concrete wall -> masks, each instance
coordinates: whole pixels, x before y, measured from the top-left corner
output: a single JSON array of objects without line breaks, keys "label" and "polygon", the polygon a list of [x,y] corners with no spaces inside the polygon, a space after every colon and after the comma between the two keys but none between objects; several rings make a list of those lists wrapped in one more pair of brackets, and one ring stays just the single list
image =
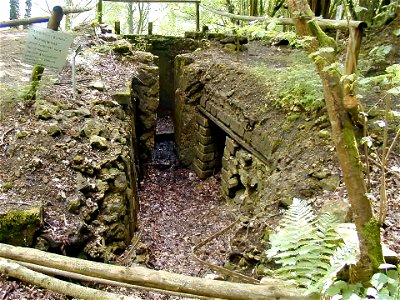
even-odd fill
[{"label": "concrete wall", "polygon": [[[307,198],[326,189],[335,189],[340,182],[335,166],[336,162],[329,136],[327,119],[323,112],[312,116],[305,113],[292,114],[276,107],[268,100],[268,90],[264,84],[246,72],[240,64],[236,63],[234,58],[221,61],[215,60],[210,61],[208,56],[197,52],[192,54],[178,55],[175,61],[175,88],[175,133],[181,161],[185,164],[191,166],[201,179],[211,175],[222,159],[222,194],[227,200],[232,201],[249,210],[266,210],[271,203],[289,203],[293,197]],[[222,158],[220,148],[214,146],[212,142],[218,139],[208,127],[210,123],[215,124],[228,136]],[[250,96],[260,102],[249,103]]]}]

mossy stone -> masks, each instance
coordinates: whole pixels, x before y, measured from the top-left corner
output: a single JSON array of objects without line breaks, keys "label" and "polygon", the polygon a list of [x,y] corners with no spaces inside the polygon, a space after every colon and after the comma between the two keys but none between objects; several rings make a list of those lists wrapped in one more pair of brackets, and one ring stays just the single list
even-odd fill
[{"label": "mossy stone", "polygon": [[10,244],[16,246],[31,246],[33,242],[34,235],[40,227],[40,207],[36,207],[29,210],[11,210],[4,214],[0,214],[0,242]]},{"label": "mossy stone", "polygon": [[2,192],[8,192],[11,188],[12,190],[13,184],[13,183],[9,181],[8,182],[4,182],[1,187]]},{"label": "mossy stone", "polygon": [[59,112],[60,108],[44,100],[36,100],[34,105],[35,111],[35,116],[39,119],[47,120],[53,118],[54,118],[55,114]]},{"label": "mossy stone", "polygon": [[106,138],[95,135],[94,135],[90,137],[90,145],[95,148],[99,149],[104,150],[108,148],[108,144]]},{"label": "mossy stone", "polygon": [[54,125],[50,125],[47,129],[47,132],[49,135],[54,137],[60,135],[62,130],[60,126],[56,124],[52,124]]}]

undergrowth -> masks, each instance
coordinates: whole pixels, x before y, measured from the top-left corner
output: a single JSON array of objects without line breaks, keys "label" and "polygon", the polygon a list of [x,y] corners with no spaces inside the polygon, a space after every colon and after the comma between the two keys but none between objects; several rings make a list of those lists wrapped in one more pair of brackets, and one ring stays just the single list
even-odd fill
[{"label": "undergrowth", "polygon": [[323,214],[317,217],[313,210],[305,201],[294,198],[293,202],[279,223],[278,230],[269,237],[271,248],[265,251],[266,256],[280,266],[272,272],[273,277],[278,278],[297,285],[301,289],[306,290],[305,294],[312,294],[316,293],[322,295],[324,299],[369,299],[396,300],[400,299],[399,269],[392,265],[386,264],[379,266],[383,271],[373,275],[370,280],[370,287],[365,287],[361,284],[350,284],[342,280],[338,280],[338,274],[344,267],[355,263],[357,255],[357,243],[347,245],[336,230],[338,224],[336,219],[328,213]]},{"label": "undergrowth", "polygon": [[323,94],[323,90],[321,82],[312,65],[304,62],[291,62],[289,66],[271,69],[270,67],[260,66],[254,67],[250,70],[254,75],[265,81],[268,86],[273,87],[270,92],[274,94],[272,98],[274,105],[287,111],[297,112],[301,111],[310,112],[316,111],[323,108],[325,104]]}]

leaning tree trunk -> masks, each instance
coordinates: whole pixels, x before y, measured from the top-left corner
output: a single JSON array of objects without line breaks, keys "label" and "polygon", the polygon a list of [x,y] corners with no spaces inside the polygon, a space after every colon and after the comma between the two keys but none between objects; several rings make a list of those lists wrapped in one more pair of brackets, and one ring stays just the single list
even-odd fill
[{"label": "leaning tree trunk", "polygon": [[306,0],[288,0],[289,8],[296,20],[295,25],[299,35],[312,35],[316,36],[316,41],[310,45],[309,51],[313,52],[316,68],[323,83],[326,105],[332,129],[332,133],[337,155],[342,171],[353,213],[353,217],[360,243],[360,259],[351,272],[352,280],[357,281],[368,282],[369,278],[378,268],[383,261],[379,224],[373,215],[367,192],[362,166],[359,156],[353,122],[345,105],[345,99],[349,94],[341,80],[341,73],[333,66],[338,60],[336,52],[336,45],[333,39],[327,36],[312,19],[314,16]]}]

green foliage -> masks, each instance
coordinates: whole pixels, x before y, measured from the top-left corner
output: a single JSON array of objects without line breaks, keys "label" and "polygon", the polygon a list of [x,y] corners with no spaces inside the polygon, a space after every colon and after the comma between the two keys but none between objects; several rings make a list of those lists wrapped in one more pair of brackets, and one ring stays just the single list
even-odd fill
[{"label": "green foliage", "polygon": [[270,62],[272,65],[268,65],[252,67],[249,71],[256,77],[265,82],[268,88],[269,99],[272,99],[274,105],[285,110],[293,112],[300,112],[298,111],[311,112],[316,111],[324,107],[325,105],[321,81],[316,72],[314,66],[303,52],[299,50],[291,52],[289,56],[278,55],[275,57],[270,57]]},{"label": "green foliage", "polygon": [[352,284],[342,281],[337,281],[328,288],[325,294],[335,299],[370,299],[393,300],[400,300],[400,269],[390,265],[383,265],[384,268],[390,267],[391,269],[384,272],[375,273],[370,280],[371,287],[365,288],[360,284]]},{"label": "green foliage", "polygon": [[270,240],[271,248],[265,252],[268,258],[273,258],[276,263],[282,266],[275,271],[275,276],[296,282],[299,286],[309,288],[316,284],[320,287],[324,285],[319,282],[327,274],[331,274],[332,268],[337,271],[337,266],[332,266],[331,259],[339,245],[341,238],[334,228],[336,224],[336,219],[327,213],[317,218],[309,205],[304,201],[294,198],[293,203],[289,208],[280,222],[278,232],[270,235]]},{"label": "green foliage", "polygon": [[321,81],[316,76],[315,71],[310,73],[308,69],[305,70],[298,67],[290,67],[284,79],[278,73],[278,78],[285,83],[285,87],[279,91],[279,97],[276,102],[276,105],[290,111],[301,111],[311,112],[322,108],[325,103],[323,97]]},{"label": "green foliage", "polygon": [[399,9],[400,7],[400,2],[398,1],[391,1],[391,3],[382,7],[381,8],[379,12],[374,17],[374,24],[378,26],[386,24],[391,20],[395,19],[397,9]]}]

